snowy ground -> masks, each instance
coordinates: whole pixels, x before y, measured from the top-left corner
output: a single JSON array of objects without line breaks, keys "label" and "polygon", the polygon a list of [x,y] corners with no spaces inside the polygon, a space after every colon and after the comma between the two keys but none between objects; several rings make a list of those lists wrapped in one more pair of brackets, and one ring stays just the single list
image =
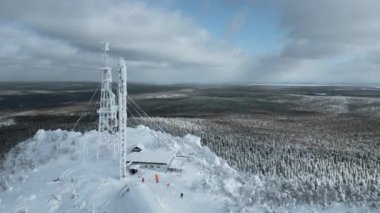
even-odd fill
[{"label": "snowy ground", "polygon": [[[169,213],[192,212],[326,212],[360,212],[367,209],[357,209],[353,207],[335,206],[328,208],[305,206],[291,206],[271,207],[260,201],[254,201],[248,196],[263,190],[269,190],[262,181],[258,179],[255,184],[247,186],[237,172],[227,165],[225,161],[219,158],[206,147],[201,147],[200,138],[190,135],[181,138],[158,132],[153,131],[143,126],[135,128],[128,128],[128,139],[130,145],[141,143],[146,151],[164,151],[183,156],[191,156],[186,158],[178,158],[176,164],[182,166],[184,172],[178,173],[164,173],[151,170],[143,170],[141,174],[130,176],[125,180],[119,180],[118,159],[106,158],[96,160],[96,143],[98,136],[97,131],[91,131],[84,134],[59,130],[51,131],[39,130],[33,138],[19,144],[7,154],[5,161],[4,168],[0,170],[0,212],[121,212],[165,212]],[[160,179],[159,183],[155,183],[155,175],[159,175]],[[184,197],[180,198],[182,192]]]},{"label": "snowy ground", "polygon": [[[0,173],[0,212],[147,212],[151,211],[156,212],[207,212],[228,212],[234,202],[233,198],[238,196],[238,190],[242,184],[237,180],[238,174],[222,160],[217,157],[206,147],[201,147],[199,138],[189,135],[183,138],[173,137],[169,135],[151,131],[145,127],[141,126],[135,129],[128,129],[129,144],[141,143],[147,149],[152,151],[160,149],[182,155],[189,155],[194,157],[182,159],[183,173],[162,173],[150,170],[144,170],[140,176],[131,176],[126,180],[118,180],[118,160],[104,159],[96,161],[95,155],[96,149],[97,131],[92,131],[84,134],[59,130],[53,131],[39,130],[34,137],[25,142],[21,143],[8,154],[5,163],[5,168]],[[154,177],[157,173],[160,178],[160,183],[156,183]],[[184,198],[180,199],[180,193],[184,193]],[[144,176],[145,182],[141,183]]]},{"label": "snowy ground", "polygon": [[16,124],[14,120],[12,119],[6,119],[4,120],[0,120],[0,127],[4,126],[8,126],[15,125]]}]

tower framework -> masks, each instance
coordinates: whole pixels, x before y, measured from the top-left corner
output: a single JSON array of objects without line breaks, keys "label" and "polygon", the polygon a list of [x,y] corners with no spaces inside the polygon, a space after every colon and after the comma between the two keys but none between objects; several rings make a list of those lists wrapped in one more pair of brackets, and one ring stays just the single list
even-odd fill
[{"label": "tower framework", "polygon": [[97,147],[97,159],[101,156],[107,156],[111,155],[116,156],[116,144],[112,136],[116,133],[117,129],[117,106],[115,103],[115,95],[112,91],[112,75],[111,68],[107,64],[107,53],[109,50],[109,46],[108,42],[104,42],[104,66],[102,69],[101,95],[100,98],[100,106],[98,110],[99,118],[98,128],[99,136]]}]

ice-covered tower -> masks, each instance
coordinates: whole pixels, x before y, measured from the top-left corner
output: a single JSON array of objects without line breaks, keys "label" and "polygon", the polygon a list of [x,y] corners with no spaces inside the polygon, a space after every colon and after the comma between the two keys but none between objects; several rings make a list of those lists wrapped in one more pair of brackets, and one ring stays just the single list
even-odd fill
[{"label": "ice-covered tower", "polygon": [[116,134],[117,128],[117,106],[115,103],[115,96],[112,90],[112,77],[111,68],[107,64],[107,54],[109,50],[109,43],[104,41],[104,66],[102,69],[101,95],[100,100],[100,107],[97,111],[99,115],[99,122],[98,126],[99,138],[97,146],[97,157],[111,155],[116,156],[116,151],[117,145],[113,139],[112,135]]},{"label": "ice-covered tower", "polygon": [[119,135],[119,144],[120,166],[120,179],[126,178],[127,174],[126,162],[127,148],[127,113],[127,70],[125,62],[122,57],[119,62],[119,78],[118,97],[118,101],[119,115],[118,119]]}]

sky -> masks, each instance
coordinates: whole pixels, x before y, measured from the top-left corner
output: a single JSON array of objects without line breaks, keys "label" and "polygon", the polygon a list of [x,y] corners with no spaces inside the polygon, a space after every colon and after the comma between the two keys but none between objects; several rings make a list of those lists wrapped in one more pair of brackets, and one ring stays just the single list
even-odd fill
[{"label": "sky", "polygon": [[291,83],[314,84],[379,84],[380,76],[380,0],[349,1],[345,0],[208,0],[75,0],[56,1],[45,0],[0,0],[0,81],[99,81],[101,77],[102,57],[102,41],[110,41],[110,59],[109,64],[113,69],[113,75],[117,77],[117,61],[122,56],[127,62],[129,82],[166,84],[177,83],[249,83],[276,84]]}]

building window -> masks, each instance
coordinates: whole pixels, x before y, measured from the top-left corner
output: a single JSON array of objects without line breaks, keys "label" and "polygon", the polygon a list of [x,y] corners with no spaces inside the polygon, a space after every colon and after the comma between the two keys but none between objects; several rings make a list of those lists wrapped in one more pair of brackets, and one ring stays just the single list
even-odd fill
[{"label": "building window", "polygon": [[158,166],[157,164],[157,168],[160,168],[159,164]]},{"label": "building window", "polygon": [[151,168],[154,168],[154,165],[150,165]]}]

